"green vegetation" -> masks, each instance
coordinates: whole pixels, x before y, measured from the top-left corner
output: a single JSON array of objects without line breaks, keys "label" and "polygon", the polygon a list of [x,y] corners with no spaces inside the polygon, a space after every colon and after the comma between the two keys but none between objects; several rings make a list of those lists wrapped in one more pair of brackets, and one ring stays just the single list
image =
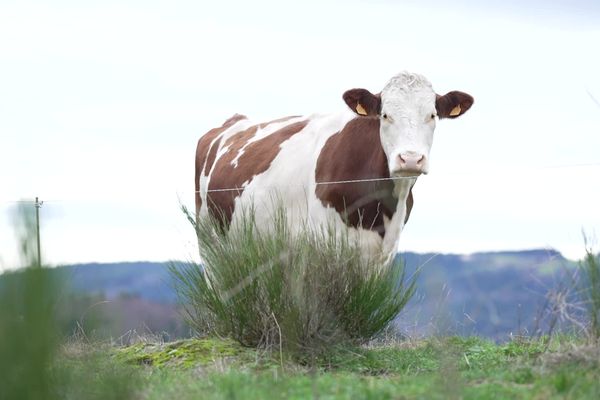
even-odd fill
[{"label": "green vegetation", "polygon": [[362,256],[358,245],[342,232],[338,232],[333,228],[319,229],[306,227],[301,234],[291,234],[283,207],[278,209],[271,225],[262,230],[257,228],[254,212],[250,210],[235,224],[225,230],[218,218],[207,217],[198,222],[184,209],[185,214],[195,227],[204,266],[194,264],[172,269],[176,288],[186,309],[191,325],[200,333],[232,337],[245,346],[291,350],[302,356],[314,356],[347,342],[364,342],[380,332],[396,317],[414,293],[415,277],[405,284],[402,265],[395,263],[386,263]]},{"label": "green vegetation", "polygon": [[[390,277],[380,272],[365,281],[364,261],[350,257],[339,260],[340,255],[353,255],[351,246],[340,250],[332,244],[316,252],[305,252],[305,241],[296,256],[329,285],[344,293],[345,307],[330,315],[298,293],[319,288],[316,281],[308,279],[293,268],[296,285],[284,286],[291,276],[276,272],[285,282],[279,285],[259,277],[275,273],[261,270],[251,284],[239,289],[275,302],[287,298],[269,295],[269,290],[290,291],[297,302],[294,317],[299,316],[298,305],[307,306],[319,318],[334,317],[334,325],[325,325],[324,336],[313,340],[292,332],[292,328],[306,328],[284,318],[273,318],[281,345],[221,338],[215,336],[164,343],[137,337],[138,343],[122,348],[108,342],[91,341],[83,330],[77,337],[65,338],[61,333],[61,316],[66,313],[64,300],[66,287],[48,270],[37,263],[31,214],[24,212],[19,229],[23,259],[27,267],[20,271],[4,273],[0,282],[0,399],[300,399],[600,399],[600,346],[593,333],[587,336],[554,335],[537,339],[518,337],[506,344],[497,344],[475,337],[435,337],[419,340],[377,338],[374,342],[365,339],[383,330],[391,313],[402,307],[413,286],[389,286]],[[589,326],[594,330],[595,301],[598,289],[598,259],[589,251],[580,288],[589,307]],[[230,327],[246,332],[240,321],[223,323],[209,307],[196,322],[217,324],[202,327],[220,326],[212,333],[229,332],[231,338],[236,331]],[[271,240],[256,234],[244,249],[277,249]],[[278,314],[280,303],[266,310],[235,304],[230,318],[237,317],[240,311]],[[349,266],[350,273],[343,272],[343,281],[351,287],[358,280],[358,289],[339,288],[333,279],[341,266]],[[234,243],[223,240],[215,251],[234,253]],[[203,271],[197,268],[181,272],[181,279],[194,271],[204,278]],[[371,315],[382,304],[389,306],[382,315]],[[210,273],[205,282],[212,285],[219,282]],[[384,294],[397,297],[389,304],[382,300]],[[232,306],[220,297],[215,305]],[[280,266],[291,261],[287,253]],[[323,264],[311,261],[314,254]],[[248,317],[243,322],[251,325],[253,320]],[[322,292],[311,292],[316,297],[328,292]],[[256,262],[254,258],[246,258],[244,262]],[[273,332],[272,326],[264,332]]]},{"label": "green vegetation", "polygon": [[251,361],[254,354],[247,348],[243,347],[236,342],[226,339],[222,339],[204,338],[206,339],[196,339],[182,340],[164,344],[141,342],[131,346],[119,349],[116,354],[117,359],[126,363],[133,364],[147,365],[160,368],[165,367],[170,367],[182,369],[186,369],[203,365],[208,365],[212,363],[217,359],[234,359],[238,361]]},{"label": "green vegetation", "polygon": [[50,390],[50,377],[45,368],[54,357],[58,344],[58,339],[52,315],[52,308],[56,303],[57,293],[54,282],[49,277],[45,270],[38,267],[32,267],[22,272],[15,272],[5,275],[0,288],[0,386],[2,391],[6,391],[6,398],[23,399],[43,398]]},{"label": "green vegetation", "polygon": [[99,346],[85,346],[85,351],[74,354],[65,353],[59,327],[60,319],[59,304],[65,289],[57,280],[58,276],[40,264],[37,250],[33,210],[24,205],[19,211],[16,228],[25,267],[18,271],[4,273],[0,282],[0,400],[74,399],[121,399],[130,398],[136,385],[137,370],[128,365],[111,362]]},{"label": "green vegetation", "polygon": [[553,398],[596,399],[600,394],[600,349],[573,337],[563,337],[555,339],[520,340],[498,345],[477,337],[432,338],[415,342],[406,341],[390,342],[376,345],[339,347],[332,353],[318,358],[314,365],[301,364],[277,353],[245,348],[230,340],[212,339],[193,339],[170,344],[139,344],[114,351],[113,360],[139,366],[144,371],[136,397],[147,399],[181,398],[226,399],[309,399],[313,398],[336,399],[450,399],[454,398],[475,399],[528,399]]}]

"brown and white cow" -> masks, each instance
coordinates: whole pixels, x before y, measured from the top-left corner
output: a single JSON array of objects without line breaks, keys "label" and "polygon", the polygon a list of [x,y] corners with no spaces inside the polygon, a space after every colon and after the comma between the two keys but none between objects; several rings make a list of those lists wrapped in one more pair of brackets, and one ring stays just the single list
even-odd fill
[{"label": "brown and white cow", "polygon": [[272,215],[274,197],[283,203],[291,229],[300,229],[306,220],[315,225],[333,223],[336,229],[348,229],[349,236],[357,238],[367,255],[390,257],[397,251],[400,234],[410,214],[413,205],[412,188],[418,176],[428,172],[430,151],[437,119],[455,118],[466,112],[473,103],[473,98],[464,92],[453,91],[441,96],[436,94],[428,80],[419,74],[403,72],[392,78],[378,95],[363,89],[353,89],[344,93],[343,98],[350,110],[328,115],[294,116],[258,124],[237,113],[220,127],[210,130],[198,140],[195,164],[196,214],[199,219],[211,213],[227,224],[235,222],[244,208],[254,207],[258,225],[268,225]]}]

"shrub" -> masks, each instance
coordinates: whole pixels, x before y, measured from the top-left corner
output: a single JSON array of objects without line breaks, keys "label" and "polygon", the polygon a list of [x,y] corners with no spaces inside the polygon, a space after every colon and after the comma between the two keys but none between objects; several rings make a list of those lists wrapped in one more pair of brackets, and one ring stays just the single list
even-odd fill
[{"label": "shrub", "polygon": [[305,227],[300,234],[291,234],[282,206],[278,208],[270,226],[258,229],[253,209],[245,211],[239,221],[228,229],[220,223],[220,218],[208,217],[198,221],[183,207],[184,212],[196,231],[203,265],[172,266],[171,271],[180,300],[184,303],[189,322],[199,333],[230,336],[244,345],[268,348],[274,346],[316,355],[331,346],[349,341],[365,342],[383,330],[400,312],[414,293],[415,277],[406,282],[402,265],[396,261],[386,263],[362,256],[358,244],[346,235],[329,226],[321,229]]}]

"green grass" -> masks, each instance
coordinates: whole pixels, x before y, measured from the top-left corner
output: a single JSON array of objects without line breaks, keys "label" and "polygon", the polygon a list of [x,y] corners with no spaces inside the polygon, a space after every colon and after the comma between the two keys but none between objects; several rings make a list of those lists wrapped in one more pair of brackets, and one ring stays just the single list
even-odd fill
[{"label": "green grass", "polygon": [[340,348],[325,356],[320,357],[311,365],[296,362],[294,358],[274,352],[265,352],[243,347],[233,341],[224,339],[195,339],[166,344],[141,344],[114,350],[111,356],[112,362],[137,368],[142,372],[135,397],[143,399],[266,399],[445,399],[452,398],[475,399],[544,399],[549,398],[600,399],[600,349],[571,337],[548,343],[544,340],[522,340],[500,345],[478,338],[444,338],[432,338],[416,342],[398,342],[381,345]]}]

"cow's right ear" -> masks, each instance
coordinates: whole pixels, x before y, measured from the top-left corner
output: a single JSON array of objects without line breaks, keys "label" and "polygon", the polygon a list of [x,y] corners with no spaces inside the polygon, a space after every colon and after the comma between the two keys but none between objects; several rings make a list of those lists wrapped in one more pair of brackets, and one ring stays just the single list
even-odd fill
[{"label": "cow's right ear", "polygon": [[455,118],[465,113],[473,104],[474,100],[472,96],[466,93],[458,91],[452,91],[442,96],[436,94],[436,110],[439,118]]},{"label": "cow's right ear", "polygon": [[381,107],[381,98],[379,95],[375,95],[365,89],[352,89],[344,92],[343,98],[347,105],[356,113],[363,116],[375,116],[379,115]]}]

